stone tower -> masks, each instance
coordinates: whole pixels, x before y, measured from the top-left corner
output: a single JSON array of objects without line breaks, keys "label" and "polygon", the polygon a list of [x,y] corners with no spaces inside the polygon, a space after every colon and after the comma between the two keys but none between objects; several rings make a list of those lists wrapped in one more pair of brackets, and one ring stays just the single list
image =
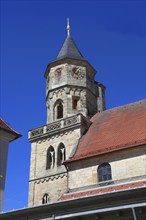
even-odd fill
[{"label": "stone tower", "polygon": [[68,33],[62,47],[55,60],[48,65],[45,73],[46,83],[46,95],[47,117],[47,124],[38,128],[29,131],[29,140],[31,143],[31,162],[30,169],[29,192],[29,206],[37,205],[58,200],[64,192],[68,190],[67,171],[63,163],[64,160],[68,160],[75,152],[79,138],[84,135],[91,123],[89,119],[98,111],[103,111],[105,108],[104,93],[105,87],[101,84],[95,81],[94,78],[96,71],[82,55],[70,35],[70,29],[69,22],[68,20],[67,31]]}]

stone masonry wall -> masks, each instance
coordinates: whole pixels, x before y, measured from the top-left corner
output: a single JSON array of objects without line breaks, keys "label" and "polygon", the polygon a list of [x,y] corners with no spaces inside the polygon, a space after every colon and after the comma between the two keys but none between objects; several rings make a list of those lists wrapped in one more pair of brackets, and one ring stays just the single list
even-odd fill
[{"label": "stone masonry wall", "polygon": [[[70,64],[65,63],[51,68],[49,73],[47,77],[46,86],[46,95],[47,117],[47,123],[50,123],[56,120],[56,116],[55,109],[54,109],[56,101],[60,99],[63,103],[63,117],[68,117],[75,114],[79,113],[79,112],[86,116],[88,116],[88,112],[92,115],[96,113],[97,109],[97,102],[98,90],[96,86],[95,87],[94,79],[89,78],[89,71],[87,67],[85,66],[81,66]],[[72,106],[72,102],[73,96],[75,96],[79,98],[78,108],[75,112]],[[80,69],[82,73],[80,77],[79,78],[74,76],[72,71],[75,67]],[[90,100],[92,100],[92,105],[90,104]]]},{"label": "stone masonry wall", "polygon": [[58,200],[61,196],[61,195],[67,191],[67,174],[63,174],[61,175],[57,175],[53,177],[41,179],[36,181],[30,182],[30,190],[31,188],[29,195],[29,207],[39,205],[43,204],[42,203],[42,201],[43,195],[47,193],[48,195],[48,202],[53,202]]},{"label": "stone masonry wall", "polygon": [[[61,193],[62,193],[66,190],[66,186],[67,182],[66,177],[62,177],[66,172],[65,166],[63,165],[58,167],[57,164],[57,150],[60,143],[63,143],[65,147],[66,151],[66,159],[69,159],[70,156],[76,147],[78,140],[80,136],[80,128],[68,131],[63,131],[58,134],[52,136],[47,138],[43,138],[36,142],[32,143],[31,150],[31,157],[30,174],[29,195],[29,206],[31,206],[33,202],[35,196],[35,204],[38,204],[37,201],[40,202],[40,198],[42,198],[43,194],[44,191],[48,191],[51,196],[50,201],[54,201],[58,199],[59,198]],[[55,153],[55,164],[54,168],[48,169],[46,169],[47,155],[47,151],[50,146],[54,147]],[[51,178],[51,181],[47,182],[44,184],[42,184],[43,181],[44,183],[46,178]],[[35,184],[36,180],[41,182],[39,184]],[[54,188],[50,187],[54,185]],[[56,189],[56,194],[55,192]]]},{"label": "stone masonry wall", "polygon": [[72,167],[69,168],[69,189],[73,189],[83,187],[94,185],[99,183],[98,181],[97,170],[98,166],[102,163],[107,162],[111,165],[112,175],[112,180],[115,181],[121,181],[123,180],[130,181],[134,178],[138,178],[136,179],[143,178],[146,174],[145,169],[146,165],[145,148],[146,146],[142,147],[139,146],[139,147],[112,153],[105,155],[98,156],[91,159],[91,158],[87,160],[82,161],[82,160],[71,165]]},{"label": "stone masonry wall", "polygon": [[[42,202],[42,198],[44,193],[48,193],[50,197],[50,201],[56,201],[67,188],[67,173],[66,169],[64,165],[57,166],[57,159],[59,158],[57,154],[58,150],[58,146],[62,143],[65,147],[66,151],[66,160],[72,155],[76,148],[79,139],[81,135],[81,129],[78,124],[73,127],[70,124],[68,128],[57,127],[55,131],[47,131],[47,125],[53,122],[57,124],[50,126],[57,126],[58,119],[65,118],[81,113],[85,116],[91,116],[96,113],[97,109],[97,105],[98,89],[94,80],[95,70],[90,66],[88,62],[78,60],[68,59],[66,63],[55,63],[48,67],[48,71],[45,76],[46,78],[46,95],[47,117],[47,124],[45,127],[43,126],[30,132],[31,133],[29,137],[32,143],[31,148],[31,157],[29,189],[29,206],[41,204]],[[55,150],[50,153],[55,152],[55,163],[54,167],[47,167],[47,153],[50,146]]]}]

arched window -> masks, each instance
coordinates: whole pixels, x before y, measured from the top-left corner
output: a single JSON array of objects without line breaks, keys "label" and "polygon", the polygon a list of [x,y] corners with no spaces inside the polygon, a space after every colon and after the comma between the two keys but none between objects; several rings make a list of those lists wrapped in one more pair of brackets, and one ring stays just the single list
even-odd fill
[{"label": "arched window", "polygon": [[98,180],[99,182],[111,180],[112,178],[111,171],[111,167],[109,163],[102,163],[98,168]]},{"label": "arched window", "polygon": [[59,102],[57,106],[57,119],[63,118],[63,106],[62,102]]},{"label": "arched window", "polygon": [[48,203],[49,199],[49,196],[46,192],[42,198],[42,204],[44,204]]},{"label": "arched window", "polygon": [[54,120],[57,119],[63,118],[63,101],[60,99],[59,99],[55,102],[54,107]]},{"label": "arched window", "polygon": [[57,156],[57,166],[61,166],[61,165],[66,158],[66,154],[65,147],[63,143],[60,143],[58,147]]},{"label": "arched window", "polygon": [[55,152],[53,147],[51,146],[50,146],[47,151],[47,158],[46,169],[49,169],[54,168],[55,160]]}]

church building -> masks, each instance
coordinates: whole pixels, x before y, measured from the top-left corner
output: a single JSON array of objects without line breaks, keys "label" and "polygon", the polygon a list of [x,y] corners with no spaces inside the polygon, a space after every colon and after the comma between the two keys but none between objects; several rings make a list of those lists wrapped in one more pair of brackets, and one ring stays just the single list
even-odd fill
[{"label": "church building", "polygon": [[29,141],[32,143],[31,148],[31,161],[29,187],[29,206],[32,206],[40,204],[44,201],[47,194],[47,201],[57,201],[68,188],[67,184],[68,180],[67,170],[63,162],[67,160],[74,155],[78,144],[78,140],[86,133],[91,124],[90,118],[97,112],[102,112],[105,108],[104,92],[105,88],[102,84],[95,81],[94,77],[96,73],[95,69],[84,58],[70,35],[70,28],[68,24],[68,34],[59,53],[54,61],[49,64],[45,72],[46,84],[46,95],[47,117],[47,121],[46,125],[29,131]]},{"label": "church building", "polygon": [[31,143],[31,154],[28,201],[28,208],[23,209],[1,214],[1,219],[38,220],[64,219],[73,220],[85,220],[90,219],[113,220],[144,220],[146,216],[146,212],[145,208],[146,202],[146,136],[146,100],[142,100],[134,103],[106,110],[105,93],[105,86],[101,83],[94,80],[96,72],[94,68],[83,56],[74,41],[70,34],[70,27],[68,19],[67,30],[67,36],[56,58],[47,67],[45,72],[46,86],[46,97],[47,119],[45,125],[30,130],[28,139]]}]

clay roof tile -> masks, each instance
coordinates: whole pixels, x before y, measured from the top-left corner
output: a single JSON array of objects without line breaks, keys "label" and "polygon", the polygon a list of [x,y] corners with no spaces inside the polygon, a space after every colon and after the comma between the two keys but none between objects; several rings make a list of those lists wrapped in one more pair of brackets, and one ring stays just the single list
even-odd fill
[{"label": "clay roof tile", "polygon": [[144,187],[146,187],[146,180],[140,180],[142,181],[138,181],[121,184],[111,186],[107,186],[102,188],[99,187],[92,189],[84,191],[81,193],[82,192],[67,193],[61,196],[60,200],[66,200],[78,198],[92,195],[96,195],[104,193],[117,192],[121,190],[125,190],[137,188]]},{"label": "clay roof tile", "polygon": [[79,142],[74,156],[67,161],[68,162],[102,154],[131,147],[138,146],[136,145],[146,144],[146,99],[141,101],[108,110],[96,114],[91,118],[92,124],[89,128],[86,134],[82,136]]}]

